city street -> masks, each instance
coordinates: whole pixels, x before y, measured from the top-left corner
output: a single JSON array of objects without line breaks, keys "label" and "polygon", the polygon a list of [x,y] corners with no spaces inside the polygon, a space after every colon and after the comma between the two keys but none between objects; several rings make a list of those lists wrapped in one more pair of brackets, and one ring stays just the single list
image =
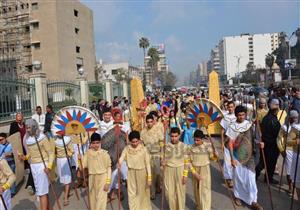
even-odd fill
[{"label": "city street", "polygon": [[[217,164],[213,163],[211,168],[212,178],[212,210],[226,210],[233,209],[228,192],[222,182],[220,171]],[[23,185],[17,195],[12,199],[13,206],[13,210],[33,210],[38,209],[38,203],[36,200],[35,196],[30,196],[24,188],[24,185]],[[287,185],[285,184],[281,193],[278,193],[278,186],[271,186],[271,188],[275,210],[282,210],[290,208],[290,197],[286,194]],[[262,174],[257,183],[258,189],[258,202],[267,210],[271,209],[268,190],[267,186],[263,180],[263,176]],[[186,205],[186,209],[191,210],[195,209],[191,178],[189,179],[187,184]],[[74,209],[80,210],[87,209],[82,198],[78,201],[74,193],[70,200],[71,200],[70,205],[66,207],[62,206],[62,210],[63,209],[69,210]],[[157,210],[160,209],[160,194],[152,204],[153,210]],[[62,187],[57,184],[56,187],[56,191],[60,197],[60,201],[61,205],[62,205],[63,191]],[[112,204],[112,208],[109,203],[106,209],[110,210],[114,210],[118,209],[118,204],[116,200]],[[125,191],[125,198],[122,204],[123,209],[127,210],[128,208],[127,196]],[[236,208],[239,210],[243,210],[250,209],[249,207],[244,205],[243,207]],[[215,139],[214,141],[219,152],[220,146],[218,143],[218,139]],[[295,203],[294,208],[296,210],[300,209],[300,206]],[[279,158],[279,162],[278,166],[281,167],[282,158]],[[84,190],[81,190],[82,195],[85,195]],[[279,176],[275,176],[276,179],[279,180]],[[53,209],[58,209],[56,205]],[[284,183],[286,183],[285,176],[284,178]],[[52,193],[49,197],[53,198]],[[166,205],[164,209],[168,209]],[[53,204],[54,204],[53,199],[51,199]]]}]

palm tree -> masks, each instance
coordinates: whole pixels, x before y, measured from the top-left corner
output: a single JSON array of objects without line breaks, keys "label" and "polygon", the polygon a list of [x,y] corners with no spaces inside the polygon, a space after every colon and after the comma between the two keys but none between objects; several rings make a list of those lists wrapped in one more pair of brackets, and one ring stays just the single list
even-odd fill
[{"label": "palm tree", "polygon": [[[274,81],[273,76],[274,76],[272,71],[272,67],[274,63],[275,59],[273,55],[269,53],[268,55],[267,53],[265,60],[266,66],[268,66],[272,75],[272,81]],[[267,69],[266,71],[266,77],[267,75]],[[265,78],[266,80],[267,83],[267,78]]]},{"label": "palm tree", "polygon": [[151,47],[148,51],[148,56],[150,57],[149,62],[150,67],[151,65],[152,76],[151,80],[153,81],[154,75],[156,75],[157,65],[157,64],[159,60],[159,53],[157,49],[153,47]]},{"label": "palm tree", "polygon": [[139,47],[142,48],[143,48],[144,59],[145,59],[146,51],[146,50],[149,46],[150,45],[149,40],[145,37],[141,37],[139,40]]},{"label": "palm tree", "polygon": [[143,49],[144,66],[143,77],[142,79],[144,80],[143,83],[144,85],[144,81],[146,81],[145,77],[146,65],[145,59],[146,53],[146,49],[149,47],[150,43],[148,39],[149,38],[143,37],[142,36],[139,40],[139,47]]}]

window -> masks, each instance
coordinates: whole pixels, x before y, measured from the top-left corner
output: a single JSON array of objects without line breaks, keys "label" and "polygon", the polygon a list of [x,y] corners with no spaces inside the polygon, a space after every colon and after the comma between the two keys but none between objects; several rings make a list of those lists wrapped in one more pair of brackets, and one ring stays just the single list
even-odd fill
[{"label": "window", "polygon": [[78,34],[79,32],[79,28],[75,28],[75,33]]},{"label": "window", "polygon": [[80,53],[80,47],[78,46],[76,46],[76,53]]},{"label": "window", "polygon": [[78,11],[74,9],[74,16],[78,17]]},{"label": "window", "polygon": [[31,7],[32,5],[32,10],[37,10],[38,8],[38,3],[36,1],[35,3],[32,3]]},{"label": "window", "polygon": [[119,69],[112,69],[111,72],[112,75],[117,75],[119,71]]},{"label": "window", "polygon": [[33,48],[36,49],[40,49],[40,42],[35,42],[37,43],[32,43]]},{"label": "window", "polygon": [[33,22],[32,24],[32,28],[35,29],[39,29],[39,22]]}]

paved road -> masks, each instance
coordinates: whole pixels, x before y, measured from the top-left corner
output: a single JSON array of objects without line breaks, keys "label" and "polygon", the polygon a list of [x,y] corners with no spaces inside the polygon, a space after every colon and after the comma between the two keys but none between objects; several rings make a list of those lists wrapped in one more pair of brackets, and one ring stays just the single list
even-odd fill
[{"label": "paved road", "polygon": [[[213,163],[211,167],[212,181],[212,210],[229,210],[233,209],[228,192],[223,184],[220,172],[216,163]],[[17,195],[12,199],[13,206],[13,210],[33,210],[38,209],[39,204],[34,196],[30,196],[22,185],[21,188]],[[289,209],[290,205],[290,198],[285,191],[287,190],[286,180],[284,180],[284,184],[283,191],[279,194],[276,186],[271,186],[272,193],[275,210],[284,210]],[[257,182],[258,190],[258,201],[266,210],[271,209],[270,202],[268,194],[267,185],[263,181],[263,174]],[[189,178],[187,186],[186,205],[186,209],[191,210],[195,209],[193,193],[192,188],[191,179]],[[75,209],[80,210],[87,209],[82,198],[78,201],[74,195],[70,198],[71,200],[69,207],[62,207],[62,209],[71,210]],[[152,203],[153,210],[157,210],[160,209],[160,195]],[[61,206],[63,197],[62,190],[62,186],[58,184],[55,184],[56,190],[60,198]],[[107,210],[118,210],[118,205],[117,201],[112,202],[112,203],[113,209],[109,204]],[[125,210],[129,209],[127,199],[125,196],[125,199],[122,203],[122,208]],[[240,210],[251,209],[245,205],[236,209]],[[295,204],[294,207],[295,210],[300,210],[300,205]],[[215,141],[217,149],[220,149],[220,146],[217,140]],[[51,199],[52,206],[53,204],[55,210],[57,207],[54,203],[53,199]],[[81,195],[86,198],[85,193],[81,191]],[[279,168],[282,161],[280,157],[279,162]],[[278,176],[274,177],[279,180]],[[168,209],[166,205],[164,209]]]}]

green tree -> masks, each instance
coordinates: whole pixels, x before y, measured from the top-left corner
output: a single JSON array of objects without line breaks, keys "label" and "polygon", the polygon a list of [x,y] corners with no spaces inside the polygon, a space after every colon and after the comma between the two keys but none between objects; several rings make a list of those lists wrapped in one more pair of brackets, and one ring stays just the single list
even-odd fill
[{"label": "green tree", "polygon": [[143,37],[142,36],[139,40],[139,47],[143,49],[144,60],[145,62],[146,50],[149,46],[150,44],[150,43],[148,39],[149,38]]},{"label": "green tree", "polygon": [[279,43],[280,43],[278,48],[273,51],[272,54],[276,57],[275,62],[280,68],[282,70],[284,69],[285,63],[285,59],[289,58],[288,57],[288,44],[286,40],[286,38],[287,36],[285,32],[281,32],[279,35]]},{"label": "green tree", "polygon": [[65,94],[68,96],[69,100],[70,98],[73,93],[73,89],[69,88],[66,88],[65,90]]},{"label": "green tree", "polygon": [[153,82],[154,78],[156,78],[157,74],[157,66],[159,59],[159,53],[157,49],[153,47],[150,47],[148,51],[148,55],[150,58],[148,63],[151,67],[152,77],[151,79]]},{"label": "green tree", "polygon": [[[272,74],[272,81],[274,81],[273,75],[274,76],[272,71],[272,67],[274,63],[275,59],[273,55],[274,54],[269,54],[271,53],[267,54],[265,60],[266,66],[268,66],[271,74]],[[266,76],[265,74],[266,84],[268,80],[267,79],[267,69],[266,71]]]},{"label": "green tree", "polygon": [[150,44],[149,39],[145,37],[141,37],[139,40],[139,47],[143,49],[143,53],[144,65],[144,70],[142,74],[143,76],[143,87],[145,91],[146,80],[145,75],[146,65],[145,58],[146,54],[146,50],[149,46]]},{"label": "green tree", "polygon": [[176,81],[177,83],[177,78],[175,74],[172,72],[170,71],[166,73],[165,80],[165,86],[168,86],[172,88],[175,87]]}]

